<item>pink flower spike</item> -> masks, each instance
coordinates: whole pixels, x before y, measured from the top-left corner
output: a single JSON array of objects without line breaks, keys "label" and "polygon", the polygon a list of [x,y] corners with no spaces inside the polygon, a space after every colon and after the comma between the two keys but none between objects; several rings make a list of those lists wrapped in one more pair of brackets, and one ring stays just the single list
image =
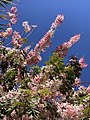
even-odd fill
[{"label": "pink flower spike", "polygon": [[64,15],[58,15],[55,20],[55,22],[53,22],[51,28],[49,29],[54,30],[60,25],[62,24],[60,23],[62,23],[64,19]]},{"label": "pink flower spike", "polygon": [[72,44],[76,43],[80,38],[80,34],[76,34],[73,38],[72,36],[70,40],[71,44]]},{"label": "pink flower spike", "polygon": [[39,42],[38,45],[37,43],[34,49],[34,51],[38,52],[43,51],[44,52],[46,47],[49,47],[51,44],[51,39],[54,33],[52,32],[54,31],[49,30]]},{"label": "pink flower spike", "polygon": [[81,57],[79,61],[80,67],[83,68],[87,67],[87,64],[85,62],[84,57]]},{"label": "pink flower spike", "polygon": [[58,26],[62,23],[64,19],[64,15],[59,15],[56,17],[55,24]]}]

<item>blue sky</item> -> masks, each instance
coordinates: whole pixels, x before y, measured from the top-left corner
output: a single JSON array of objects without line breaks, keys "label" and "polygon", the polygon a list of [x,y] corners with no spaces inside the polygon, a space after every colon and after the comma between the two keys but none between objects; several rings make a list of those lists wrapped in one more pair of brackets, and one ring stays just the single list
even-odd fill
[{"label": "blue sky", "polygon": [[69,40],[69,38],[79,33],[81,34],[81,38],[79,42],[77,43],[71,48],[67,57],[68,59],[71,55],[75,55],[79,58],[83,56],[85,57],[85,60],[88,65],[88,67],[82,71],[82,74],[81,79],[84,81],[90,81],[90,62],[89,58],[90,52],[90,41],[89,43],[90,37],[90,0],[19,0],[19,2],[17,2],[17,4],[19,11],[19,21],[14,28],[21,32],[23,31],[23,29],[21,25],[23,21],[29,21],[29,24],[37,24],[38,26],[38,27],[33,34],[29,37],[29,41],[34,43],[33,48],[37,42],[38,44],[38,42],[49,29],[52,23],[55,19],[58,14],[64,14],[65,18],[65,19],[62,25],[58,28],[54,37],[52,40],[52,46],[49,48],[47,48],[46,52],[42,54],[42,56],[43,60],[38,64],[40,65],[44,65],[44,62],[48,60],[50,56],[57,46],[68,40]]}]

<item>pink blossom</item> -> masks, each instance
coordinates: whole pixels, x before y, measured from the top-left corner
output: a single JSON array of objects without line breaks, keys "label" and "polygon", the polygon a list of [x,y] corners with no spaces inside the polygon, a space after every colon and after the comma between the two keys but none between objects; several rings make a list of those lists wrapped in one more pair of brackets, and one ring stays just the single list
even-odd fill
[{"label": "pink blossom", "polygon": [[62,44],[65,45],[69,48],[74,44],[80,39],[80,34],[78,34],[74,35],[74,36],[70,38],[70,40]]},{"label": "pink blossom", "polygon": [[27,46],[23,49],[26,53],[30,50],[31,46],[30,44],[29,46]]},{"label": "pink blossom", "polygon": [[6,33],[7,36],[13,35],[12,34],[13,31],[12,28],[7,28]]},{"label": "pink blossom", "polygon": [[6,38],[10,36],[11,36],[13,31],[11,27],[9,28],[7,28],[5,32],[2,32],[0,33],[0,37]]},{"label": "pink blossom", "polygon": [[16,15],[17,9],[16,7],[12,7],[11,10],[12,13],[8,12],[7,12],[9,19],[10,17],[10,22],[13,24],[15,24],[17,21]]},{"label": "pink blossom", "polygon": [[65,47],[70,48],[72,45],[70,41],[66,41],[68,42],[64,42],[63,45]]},{"label": "pink blossom", "polygon": [[80,85],[81,81],[81,79],[76,77],[75,81],[74,86],[76,86]]},{"label": "pink blossom", "polygon": [[41,81],[41,77],[38,75],[33,78],[35,79],[32,79],[32,82],[37,83]]},{"label": "pink blossom", "polygon": [[10,21],[13,25],[14,24],[17,22],[17,18],[16,17],[12,17],[14,18],[10,19]]},{"label": "pink blossom", "polygon": [[26,32],[30,32],[31,28],[28,24],[28,21],[26,21],[22,23],[23,28],[24,26],[24,31]]},{"label": "pink blossom", "polygon": [[86,93],[90,93],[90,85],[89,85],[86,90]]},{"label": "pink blossom", "polygon": [[14,31],[14,35],[12,37],[12,44],[16,47],[21,47],[22,45],[22,39],[20,34],[19,33],[19,32]]},{"label": "pink blossom", "polygon": [[55,30],[53,29],[56,29],[60,24],[61,26],[61,22],[62,23],[64,19],[64,15],[58,15],[56,18],[54,23],[52,23],[51,29]]},{"label": "pink blossom", "polygon": [[85,62],[84,57],[81,57],[79,61],[80,67],[83,68],[87,67],[87,64]]},{"label": "pink blossom", "polygon": [[11,115],[13,118],[16,114],[15,110],[14,109],[11,113]]},{"label": "pink blossom", "polygon": [[59,15],[56,17],[55,24],[58,26],[62,23],[64,19],[64,15]]},{"label": "pink blossom", "polygon": [[80,34],[78,34],[74,35],[73,37],[71,37],[69,41],[63,43],[63,45],[67,47],[68,48],[69,48],[74,44],[80,39]]},{"label": "pink blossom", "polygon": [[70,40],[69,40],[71,43],[72,44],[76,43],[80,38],[80,34],[76,34],[73,38],[72,36]]},{"label": "pink blossom", "polygon": [[16,7],[12,7],[11,10],[12,13],[16,13],[17,12],[17,8]]},{"label": "pink blossom", "polygon": [[84,90],[86,89],[83,85],[78,88],[80,91],[81,89]]},{"label": "pink blossom", "polygon": [[13,13],[7,12],[9,18],[11,19],[17,16]]},{"label": "pink blossom", "polygon": [[40,53],[39,52],[35,52],[31,50],[28,54],[27,57],[27,63],[28,65],[37,64],[41,59]]},{"label": "pink blossom", "polygon": [[68,51],[68,49],[66,45],[62,44],[63,45],[58,46],[54,52],[58,53],[59,57],[63,58],[67,55]]},{"label": "pink blossom", "polygon": [[65,42],[61,45],[56,48],[55,52],[57,52],[58,53],[61,58],[62,56],[62,58],[66,56],[68,52],[68,50],[73,44],[79,40],[80,36],[80,34],[76,35],[69,40],[70,41]]},{"label": "pink blossom", "polygon": [[8,23],[7,26],[8,28],[11,27],[11,23]]},{"label": "pink blossom", "polygon": [[[34,49],[34,51],[40,51],[38,52],[43,51],[44,52],[46,47],[49,47],[51,45],[51,41],[50,40],[54,34],[56,28],[63,22],[64,18],[64,16],[62,15],[58,15],[56,18],[55,22],[53,23],[50,29],[39,42],[38,45],[37,43]],[[28,22],[24,23],[24,24],[28,24],[26,23]]]},{"label": "pink blossom", "polygon": [[37,43],[34,49],[34,51],[37,51],[35,52],[40,51],[45,51],[45,48],[50,46],[51,42],[50,40],[53,35],[53,31],[51,31],[49,30],[39,42],[38,45]]},{"label": "pink blossom", "polygon": [[66,102],[67,103],[63,103],[59,104],[58,102],[58,106],[56,107],[58,107],[58,111],[56,112],[60,113],[60,114],[63,119],[64,120],[68,119],[69,120],[75,120],[79,119],[79,118],[82,114],[81,110],[82,111],[83,110],[83,106],[79,105],[78,107],[78,105],[74,105]]}]

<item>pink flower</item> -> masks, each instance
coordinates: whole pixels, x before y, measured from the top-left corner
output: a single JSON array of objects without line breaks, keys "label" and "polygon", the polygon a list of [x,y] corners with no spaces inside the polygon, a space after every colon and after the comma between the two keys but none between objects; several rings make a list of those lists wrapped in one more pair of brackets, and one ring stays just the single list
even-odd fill
[{"label": "pink flower", "polygon": [[27,46],[23,49],[26,53],[30,50],[31,46],[30,44],[29,46]]},{"label": "pink flower", "polygon": [[16,114],[15,110],[14,109],[11,113],[11,115],[13,118]]},{"label": "pink flower", "polygon": [[12,7],[11,10],[12,13],[8,12],[7,12],[9,19],[10,17],[10,22],[13,24],[15,24],[17,21],[16,15],[17,9],[16,7]]},{"label": "pink flower", "polygon": [[78,88],[80,90],[85,90],[86,89],[83,85]]},{"label": "pink flower", "polygon": [[80,39],[80,34],[78,34],[74,35],[74,36],[70,38],[70,40],[62,44],[65,45],[69,48],[74,44]]},{"label": "pink flower", "polygon": [[14,35],[12,37],[12,44],[16,47],[21,47],[23,42],[22,41],[21,34],[20,36],[19,32],[14,31]]},{"label": "pink flower", "polygon": [[63,45],[65,47],[70,48],[72,45],[70,41],[66,41],[68,42],[64,42]]},{"label": "pink flower", "polygon": [[11,23],[8,23],[7,26],[9,29],[11,27]]},{"label": "pink flower", "polygon": [[12,19],[14,17],[15,17],[17,16],[13,13],[7,12],[9,18]]},{"label": "pink flower", "polygon": [[0,37],[6,38],[10,36],[11,36],[13,31],[11,27],[9,28],[7,28],[5,32],[2,32],[0,33]]},{"label": "pink flower", "polygon": [[54,52],[58,53],[59,57],[63,58],[67,55],[68,51],[68,49],[66,45],[65,44],[61,44],[63,45],[58,46]]},{"label": "pink flower", "polygon": [[24,26],[24,31],[26,32],[30,32],[31,28],[28,24],[28,21],[26,21],[22,23],[23,28]]},{"label": "pink flower", "polygon": [[32,82],[37,83],[41,81],[41,77],[38,75],[33,78],[35,79],[32,79]]},{"label": "pink flower", "polygon": [[64,15],[58,15],[56,18],[54,23],[52,23],[51,29],[55,30],[53,29],[56,29],[60,24],[61,26],[61,22],[62,23],[64,19]]},{"label": "pink flower", "polygon": [[31,50],[28,54],[27,57],[27,63],[28,65],[37,64],[41,59],[40,53],[39,52],[35,52]]},{"label": "pink flower", "polygon": [[76,35],[69,40],[70,41],[65,42],[61,45],[56,48],[57,49],[54,51],[58,53],[60,57],[64,58],[67,54],[68,53],[68,49],[76,42],[80,39],[80,34]]},{"label": "pink flower", "polygon": [[55,24],[58,26],[62,23],[64,19],[64,15],[59,15],[56,17]]},{"label": "pink flower", "polygon": [[86,90],[86,93],[90,93],[90,85],[89,85]]},{"label": "pink flower", "polygon": [[37,43],[34,49],[34,51],[38,52],[43,51],[45,51],[45,48],[50,46],[51,42],[50,40],[53,35],[53,31],[51,31],[49,30],[39,42],[38,45]]},{"label": "pink flower", "polygon": [[6,33],[7,37],[11,35],[12,35],[13,30],[11,29],[13,28],[7,28]]},{"label": "pink flower", "polygon": [[10,19],[10,21],[13,25],[14,24],[17,22],[17,18],[16,17],[12,17],[14,18]]},{"label": "pink flower", "polygon": [[17,12],[17,8],[16,7],[12,7],[11,10],[12,13],[16,13]]},{"label": "pink flower", "polygon": [[76,86],[80,85],[81,81],[81,79],[76,77],[75,81],[74,86]]},{"label": "pink flower", "polygon": [[69,40],[71,43],[72,44],[76,43],[80,38],[80,34],[76,34],[73,38],[72,36],[70,40]]},{"label": "pink flower", "polygon": [[85,62],[84,57],[81,57],[79,61],[80,67],[83,68],[87,67],[87,64]]},{"label": "pink flower", "polygon": [[69,48],[74,44],[80,39],[80,34],[78,34],[74,35],[74,36],[70,38],[70,40],[62,44],[64,45],[68,48]]},{"label": "pink flower", "polygon": [[60,113],[60,114],[63,119],[64,120],[75,120],[79,119],[79,118],[82,114],[82,110],[84,109],[82,105],[77,106],[79,105],[74,105],[67,102],[65,103],[58,104],[60,103],[57,104],[58,106],[57,105],[58,111],[56,112]]}]

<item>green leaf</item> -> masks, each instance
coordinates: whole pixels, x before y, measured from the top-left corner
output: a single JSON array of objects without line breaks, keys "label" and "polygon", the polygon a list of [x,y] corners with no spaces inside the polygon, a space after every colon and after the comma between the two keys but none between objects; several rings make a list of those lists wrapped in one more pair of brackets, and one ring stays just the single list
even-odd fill
[{"label": "green leaf", "polygon": [[6,5],[11,4],[12,4],[13,0],[0,0],[0,6],[6,8]]},{"label": "green leaf", "polygon": [[22,38],[22,41],[27,44],[29,43],[27,39],[26,38]]},{"label": "green leaf", "polygon": [[7,16],[3,14],[1,14],[0,17],[2,19],[7,20]]}]

